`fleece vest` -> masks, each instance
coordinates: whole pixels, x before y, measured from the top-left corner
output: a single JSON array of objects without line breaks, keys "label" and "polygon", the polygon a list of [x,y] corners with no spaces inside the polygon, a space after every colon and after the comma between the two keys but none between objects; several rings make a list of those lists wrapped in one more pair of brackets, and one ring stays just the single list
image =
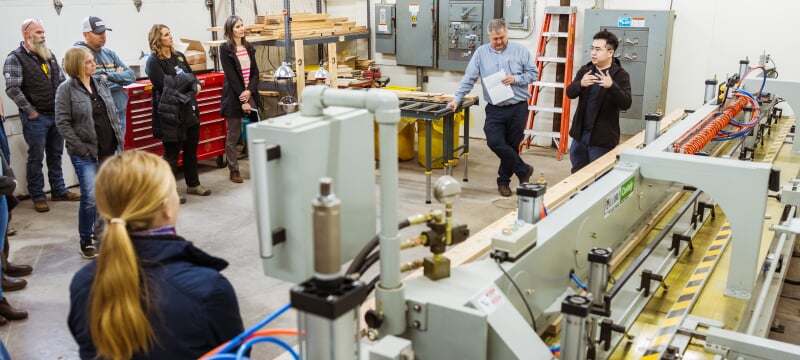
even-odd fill
[{"label": "fleece vest", "polygon": [[27,100],[32,104],[36,111],[51,116],[55,114],[55,94],[60,82],[60,68],[55,58],[47,60],[48,73],[46,74],[43,69],[44,60],[20,46],[12,52],[18,60],[22,68],[23,78],[21,89]]}]

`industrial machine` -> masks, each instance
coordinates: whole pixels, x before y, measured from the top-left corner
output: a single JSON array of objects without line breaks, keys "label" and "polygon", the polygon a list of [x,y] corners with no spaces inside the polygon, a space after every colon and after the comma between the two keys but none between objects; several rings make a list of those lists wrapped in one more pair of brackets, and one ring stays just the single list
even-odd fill
[{"label": "industrial machine", "polygon": [[[686,351],[717,354],[726,359],[797,359],[800,347],[763,338],[769,330],[776,289],[780,287],[798,232],[797,208],[800,204],[800,179],[789,179],[781,189],[780,174],[769,161],[756,161],[765,138],[776,138],[779,147],[789,128],[778,115],[776,98],[766,95],[773,83],[754,78],[761,69],[745,67],[728,91],[719,96],[717,84],[708,84],[706,104],[662,132],[660,114],[646,114],[645,146],[622,150],[614,167],[558,204],[545,204],[546,185],[524,184],[518,190],[518,213],[492,236],[490,256],[464,265],[451,266],[444,249],[467,239],[470,230],[456,219],[460,185],[449,176],[438,180],[434,191],[444,210],[406,218],[398,223],[396,210],[397,164],[395,125],[399,119],[398,99],[392,93],[379,90],[359,92],[312,86],[304,90],[302,111],[248,126],[255,196],[265,273],[300,283],[291,292],[292,306],[299,312],[301,358],[312,359],[606,359],[619,354],[648,359],[673,359]],[[372,161],[363,169],[350,167],[373,139],[367,134],[353,135],[361,126],[370,131],[373,116],[380,126],[380,234],[366,224],[354,225],[354,217],[375,223],[374,207],[345,208],[367,202],[355,193],[371,193]],[[419,264],[425,275],[404,280],[400,279],[400,249],[412,245],[429,246],[432,254]],[[736,323],[693,314],[692,307],[724,300],[739,304],[740,314]],[[636,320],[651,315],[653,303],[668,303],[656,332],[644,337]],[[767,196],[781,190],[781,214],[770,227],[775,236],[762,241],[765,209],[778,203]],[[428,226],[415,244],[400,241],[397,229],[419,223]],[[372,342],[361,338],[360,305],[374,289],[375,302],[365,313],[366,333]],[[678,282],[671,273],[672,268],[685,267],[692,257],[697,259],[689,278]],[[368,282],[361,278],[367,268],[380,259],[380,276]],[[786,85],[786,98],[800,95],[800,84]],[[301,184],[290,166],[309,167]],[[715,267],[728,270],[717,286],[712,279]],[[704,286],[715,290],[709,300],[698,297]],[[290,165],[311,151],[319,156],[302,158],[311,165]],[[289,135],[300,138],[304,147],[292,147]],[[277,264],[301,263],[284,271]],[[354,258],[346,272],[340,265]],[[700,349],[691,339],[703,340]]]}]

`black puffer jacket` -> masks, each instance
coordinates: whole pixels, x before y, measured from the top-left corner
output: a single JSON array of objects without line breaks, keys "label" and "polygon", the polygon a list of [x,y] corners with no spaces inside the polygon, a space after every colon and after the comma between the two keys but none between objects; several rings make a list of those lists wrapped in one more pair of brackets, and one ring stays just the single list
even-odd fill
[{"label": "black puffer jacket", "polygon": [[191,73],[184,73],[176,75],[164,75],[164,86],[158,106],[158,112],[159,116],[153,119],[153,131],[155,135],[158,127],[162,140],[166,142],[179,142],[185,140],[186,133],[185,129],[199,124],[199,114],[198,105],[196,99],[198,79]]},{"label": "black puffer jacket", "polygon": [[[619,60],[615,58],[609,70],[613,83],[611,87],[607,89],[601,87],[599,97],[600,106],[588,145],[610,148],[616,147],[619,143],[620,133],[619,116],[620,110],[626,110],[630,108],[632,102],[630,78],[628,73],[622,68]],[[590,88],[580,86],[580,82],[584,75],[593,69],[594,65],[590,62],[580,68],[566,90],[567,96],[572,99],[580,97],[571,125],[569,135],[575,139],[580,139],[582,131],[583,120],[589,97]]]}]

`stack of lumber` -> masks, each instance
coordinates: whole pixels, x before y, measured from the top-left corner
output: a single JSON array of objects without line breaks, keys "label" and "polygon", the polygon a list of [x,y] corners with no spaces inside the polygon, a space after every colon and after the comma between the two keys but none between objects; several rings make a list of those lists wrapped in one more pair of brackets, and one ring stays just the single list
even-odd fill
[{"label": "stack of lumber", "polygon": [[343,78],[352,78],[354,77],[353,73],[353,69],[346,65],[341,65],[341,64],[337,66],[337,73],[338,77]]},{"label": "stack of lumber", "polygon": [[[354,33],[360,33],[368,31],[366,26],[357,26],[355,22],[350,20],[346,17],[336,18],[332,18],[327,14],[301,13],[290,14],[291,19],[290,24],[292,39],[301,39],[313,37],[342,35]],[[247,25],[246,28],[252,35],[257,35],[273,37],[280,39],[285,38],[284,16],[281,14],[272,14],[270,15],[259,15],[257,18],[257,24]]]},{"label": "stack of lumber", "polygon": [[365,70],[369,69],[369,67],[374,65],[375,61],[374,60],[364,59],[356,59],[355,62],[355,69],[358,70]]}]

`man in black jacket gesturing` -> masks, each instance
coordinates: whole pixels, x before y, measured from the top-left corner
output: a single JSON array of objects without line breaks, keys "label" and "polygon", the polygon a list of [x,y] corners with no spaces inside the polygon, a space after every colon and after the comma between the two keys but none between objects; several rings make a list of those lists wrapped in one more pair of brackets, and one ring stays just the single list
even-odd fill
[{"label": "man in black jacket gesturing", "polygon": [[620,110],[626,110],[632,106],[630,76],[621,66],[619,61],[613,57],[619,43],[618,37],[606,30],[602,30],[594,35],[591,47],[591,61],[579,69],[574,79],[566,90],[567,96],[572,99],[580,97],[569,133],[572,138],[572,144],[570,148],[571,172],[574,173],[606,153],[618,145],[620,136],[619,114]]}]

